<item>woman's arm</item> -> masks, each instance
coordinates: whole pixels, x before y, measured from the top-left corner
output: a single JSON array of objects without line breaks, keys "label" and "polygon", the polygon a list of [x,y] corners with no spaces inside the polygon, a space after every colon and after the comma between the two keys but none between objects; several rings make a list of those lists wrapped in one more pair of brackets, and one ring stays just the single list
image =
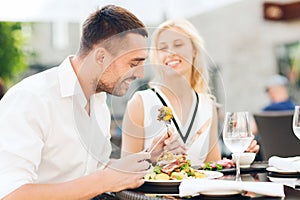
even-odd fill
[{"label": "woman's arm", "polygon": [[207,156],[205,162],[212,161],[216,161],[221,159],[221,154],[219,145],[218,128],[218,117],[216,108],[214,105],[213,110],[213,116],[212,123],[210,131],[209,147],[209,151]]},{"label": "woman's arm", "polygon": [[141,96],[137,94],[134,94],[132,98],[128,103],[127,106],[123,120],[122,129],[122,142],[121,157],[125,156],[129,154],[139,152],[143,150],[144,148],[144,107]]}]

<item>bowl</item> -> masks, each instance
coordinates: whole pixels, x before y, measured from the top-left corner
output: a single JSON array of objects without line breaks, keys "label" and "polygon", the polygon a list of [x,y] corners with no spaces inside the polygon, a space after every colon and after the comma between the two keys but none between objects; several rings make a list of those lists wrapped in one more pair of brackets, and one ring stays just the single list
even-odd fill
[{"label": "bowl", "polygon": [[[249,168],[250,166],[253,162],[255,158],[256,154],[257,153],[245,152],[243,153],[241,153],[240,156],[240,167],[243,168]],[[237,155],[233,154],[232,153],[232,157],[235,162],[235,156]]]}]

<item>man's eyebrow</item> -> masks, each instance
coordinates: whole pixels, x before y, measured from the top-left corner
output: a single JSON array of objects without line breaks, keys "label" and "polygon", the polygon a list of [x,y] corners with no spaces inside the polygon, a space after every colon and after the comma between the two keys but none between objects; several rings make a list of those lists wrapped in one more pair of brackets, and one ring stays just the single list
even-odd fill
[{"label": "man's eyebrow", "polygon": [[132,59],[132,61],[143,61],[147,59],[148,57],[149,56],[145,57],[137,58]]}]

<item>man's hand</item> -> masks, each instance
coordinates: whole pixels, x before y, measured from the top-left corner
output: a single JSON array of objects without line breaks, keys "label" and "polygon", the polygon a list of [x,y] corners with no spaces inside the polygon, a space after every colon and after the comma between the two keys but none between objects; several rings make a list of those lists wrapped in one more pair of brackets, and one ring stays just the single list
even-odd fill
[{"label": "man's hand", "polygon": [[121,159],[115,160],[111,160],[110,162],[104,170],[105,174],[107,175],[103,181],[105,181],[107,186],[109,187],[107,191],[111,192],[115,192],[120,191],[126,189],[132,189],[138,187],[144,183],[144,177],[148,171],[150,163],[145,160],[150,159],[150,154],[146,152],[139,152],[141,153],[132,154]]}]

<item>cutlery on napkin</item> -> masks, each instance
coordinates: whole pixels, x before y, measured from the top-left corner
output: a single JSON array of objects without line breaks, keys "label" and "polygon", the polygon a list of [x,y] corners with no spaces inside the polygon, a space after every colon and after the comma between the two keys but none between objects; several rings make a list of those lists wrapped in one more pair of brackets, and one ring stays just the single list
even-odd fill
[{"label": "cutlery on napkin", "polygon": [[283,170],[293,170],[299,172],[300,172],[300,156],[288,157],[284,158],[284,157],[283,157],[274,156],[270,157],[268,162],[269,166],[272,166],[278,169]]},{"label": "cutlery on napkin", "polygon": [[192,196],[198,194],[211,192],[220,191],[225,194],[227,192],[229,193],[233,191],[246,191],[268,196],[281,197],[285,197],[283,184],[279,183],[267,182],[245,182],[226,180],[213,180],[193,179],[187,179],[182,181],[179,187],[179,194],[181,197],[186,196]]}]

